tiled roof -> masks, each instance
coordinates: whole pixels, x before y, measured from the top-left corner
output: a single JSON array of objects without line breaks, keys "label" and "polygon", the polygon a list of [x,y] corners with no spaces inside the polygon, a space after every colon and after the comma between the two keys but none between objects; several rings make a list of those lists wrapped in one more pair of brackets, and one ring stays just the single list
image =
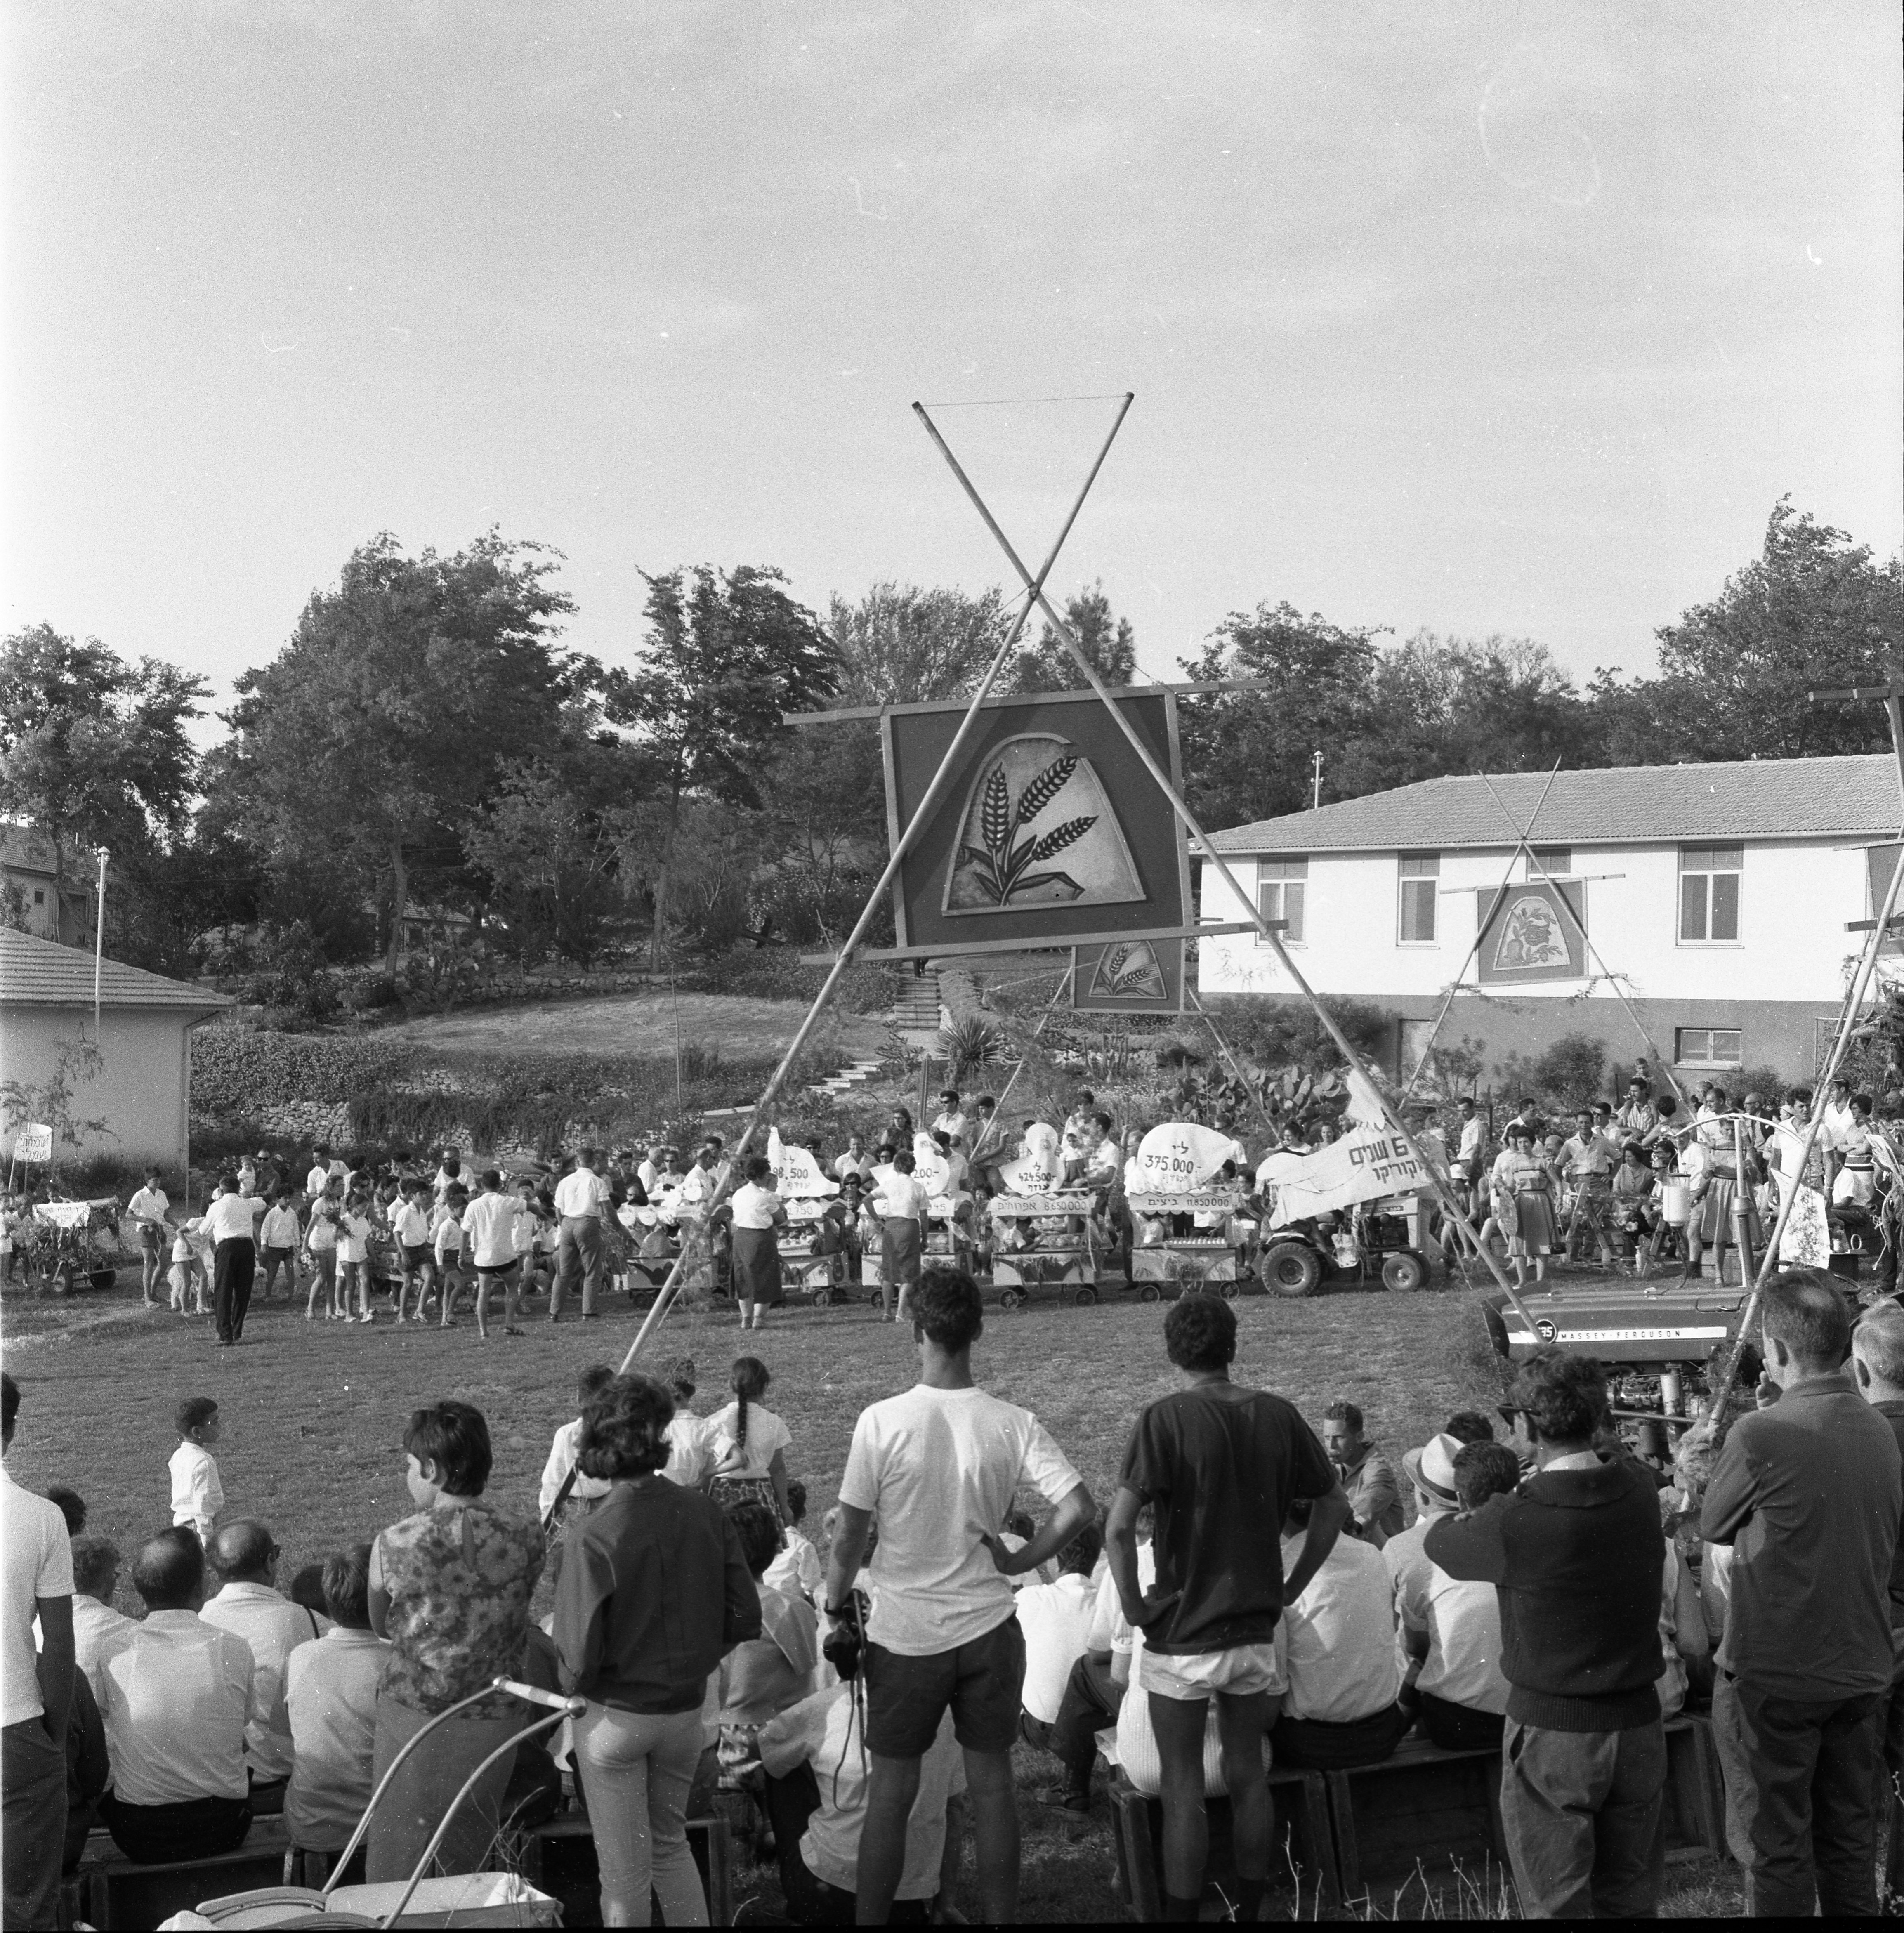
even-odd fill
[{"label": "tiled roof", "polygon": [[[1896,759],[1887,754],[1560,771],[1530,831],[1534,843],[1573,846],[1771,838],[1880,838],[1896,835],[1904,819]],[[1480,776],[1447,776],[1212,834],[1218,851],[1238,854],[1513,846],[1516,835]],[[1545,772],[1493,775],[1492,782],[1517,825],[1525,827],[1548,780]]]},{"label": "tiled roof", "polygon": [[[0,1005],[89,1006],[93,1000],[95,961],[92,954],[9,929],[0,929]],[[104,961],[100,978],[102,1004],[107,1006],[185,1009],[208,1015],[233,1003],[224,995],[108,959]]]},{"label": "tiled roof", "polygon": [[[0,822],[0,864],[15,869],[52,875],[55,870],[53,843],[50,837],[38,828],[13,822]],[[97,861],[91,851],[69,840],[65,845],[65,870],[70,889],[85,892],[92,885],[92,871]]]}]

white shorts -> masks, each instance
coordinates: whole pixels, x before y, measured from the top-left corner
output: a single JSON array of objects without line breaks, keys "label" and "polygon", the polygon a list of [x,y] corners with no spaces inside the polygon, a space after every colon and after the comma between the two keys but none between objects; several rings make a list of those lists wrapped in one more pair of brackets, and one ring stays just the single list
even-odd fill
[{"label": "white shorts", "polygon": [[1273,1643],[1262,1643],[1195,1654],[1162,1654],[1146,1649],[1138,1659],[1136,1681],[1143,1689],[1180,1701],[1200,1701],[1219,1691],[1236,1696],[1282,1692],[1287,1690],[1287,1678],[1278,1664]]}]

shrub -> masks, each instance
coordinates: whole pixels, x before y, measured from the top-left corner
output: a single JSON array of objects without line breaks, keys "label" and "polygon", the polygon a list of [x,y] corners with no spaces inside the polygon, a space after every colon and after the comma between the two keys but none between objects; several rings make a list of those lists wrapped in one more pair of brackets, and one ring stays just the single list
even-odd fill
[{"label": "shrub", "polygon": [[[1265,996],[1224,996],[1209,1002],[1226,1040],[1239,1060],[1273,1067],[1293,1065],[1302,1072],[1314,1074],[1341,1068],[1341,1054],[1320,1020],[1306,1003]],[[1381,1064],[1389,1060],[1397,1016],[1375,1002],[1344,997],[1323,1003],[1333,1020],[1362,1056]]]},{"label": "shrub", "polygon": [[1531,1064],[1535,1091],[1544,1099],[1551,1096],[1572,1111],[1602,1097],[1605,1081],[1606,1050],[1604,1042],[1595,1036],[1577,1033],[1562,1036],[1553,1042]]},{"label": "shrub", "polygon": [[988,1080],[994,1072],[1005,1066],[1010,1058],[1008,1037],[1002,1027],[978,1015],[969,1015],[954,1020],[939,1033],[939,1051],[947,1063],[947,1078],[951,1084],[960,1087]]}]

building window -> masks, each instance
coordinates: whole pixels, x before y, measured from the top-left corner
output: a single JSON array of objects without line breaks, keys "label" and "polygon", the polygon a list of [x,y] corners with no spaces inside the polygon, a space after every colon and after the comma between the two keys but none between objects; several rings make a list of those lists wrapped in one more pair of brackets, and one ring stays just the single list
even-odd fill
[{"label": "building window", "polygon": [[1682,944],[1734,944],[1738,942],[1740,883],[1743,864],[1742,845],[1688,846],[1680,848],[1679,939]]},{"label": "building window", "polygon": [[1680,1066],[1707,1069],[1737,1069],[1743,1065],[1743,1031],[1731,1028],[1681,1028],[1676,1031],[1675,1062]]},{"label": "building window", "polygon": [[1527,880],[1539,881],[1545,876],[1557,879],[1572,873],[1572,856],[1571,846],[1535,845],[1530,849],[1533,858],[1524,863],[1524,876]]},{"label": "building window", "polygon": [[[1308,862],[1306,858],[1270,858],[1258,861],[1259,911],[1266,920],[1285,921],[1281,936],[1285,944],[1300,944],[1303,942],[1305,902]],[[1258,944],[1266,944],[1262,935],[1257,935]]]},{"label": "building window", "polygon": [[1401,855],[1399,858],[1398,939],[1401,945],[1432,945],[1435,942],[1439,863],[1438,855]]},{"label": "building window", "polygon": [[35,888],[34,893],[34,905],[42,906],[45,903],[45,892],[44,888]]}]

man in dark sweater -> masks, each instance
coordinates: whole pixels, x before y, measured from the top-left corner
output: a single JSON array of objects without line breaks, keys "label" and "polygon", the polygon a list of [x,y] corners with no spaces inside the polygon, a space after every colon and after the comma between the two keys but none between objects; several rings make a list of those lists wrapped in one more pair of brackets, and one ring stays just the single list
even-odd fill
[{"label": "man in dark sweater", "polygon": [[1530,1917],[1650,1916],[1656,1913],[1662,1873],[1660,1811],[1667,1760],[1656,1681],[1665,1667],[1658,1632],[1665,1551],[1655,1487],[1644,1472],[1626,1461],[1602,1462],[1591,1445],[1608,1402],[1599,1363],[1562,1349],[1539,1351],[1524,1364],[1515,1390],[1517,1441],[1530,1440],[1538,1468],[1513,1495],[1491,1496],[1481,1508],[1437,1522],[1424,1542],[1426,1556],[1453,1578],[1492,1582],[1497,1589],[1502,1630],[1502,1667],[1510,1687],[1503,1739],[1503,1820],[1522,1913]]},{"label": "man in dark sweater", "polygon": [[1764,1290],[1762,1322],[1767,1378],[1779,1392],[1770,1405],[1736,1421],[1720,1451],[1701,1510],[1701,1532],[1709,1542],[1734,1546],[1728,1627],[1718,1657],[1713,1724],[1726,1786],[1728,1845],[1746,1870],[1748,1909],[1756,1916],[1830,1915],[1875,1915],[1874,1783],[1881,1718],[1894,1673],[1890,1584],[1904,1500],[1904,1475],[1891,1423],[1862,1400],[1842,1366],[1851,1335],[1844,1299],[1833,1283],[1814,1270],[1793,1270],[1775,1276]]},{"label": "man in dark sweater", "polygon": [[[1850,1368],[1860,1395],[1890,1425],[1904,1458],[1904,1307],[1888,1297],[1871,1306],[1854,1330]],[[1881,1727],[1881,1746],[1887,1773],[1895,1789],[1904,1774],[1904,1533],[1901,1535],[1891,1569],[1888,1588],[1894,1661],[1892,1684]]]}]

